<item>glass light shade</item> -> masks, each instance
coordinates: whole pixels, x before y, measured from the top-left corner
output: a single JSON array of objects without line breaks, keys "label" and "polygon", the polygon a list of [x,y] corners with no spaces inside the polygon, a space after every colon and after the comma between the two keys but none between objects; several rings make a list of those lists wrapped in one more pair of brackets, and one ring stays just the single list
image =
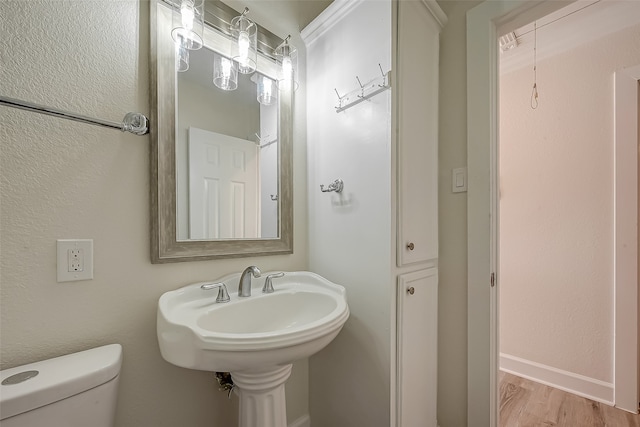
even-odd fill
[{"label": "glass light shade", "polygon": [[196,50],[201,48],[203,44],[204,18],[204,0],[180,0],[179,4],[180,6],[178,11],[173,13],[173,22],[171,35],[174,41],[182,47],[189,50]]},{"label": "glass light shade", "polygon": [[231,91],[236,89],[238,84],[238,73],[237,64],[232,60],[216,53],[214,53],[213,76],[213,82],[216,87],[226,91]]},{"label": "glass light shade", "polygon": [[278,68],[278,89],[283,90],[287,89],[296,91],[299,86],[298,78],[297,55],[297,50],[286,41],[275,50]]},{"label": "glass light shade", "polygon": [[176,46],[175,60],[176,58],[176,68],[177,72],[186,72],[189,68],[189,50],[184,47],[180,44],[176,43],[175,48]]},{"label": "glass light shade", "polygon": [[256,71],[257,63],[257,25],[247,18],[243,14],[232,19],[231,23],[232,47],[231,45],[232,59],[238,63],[238,71],[243,74],[250,74]]},{"label": "glass light shade", "polygon": [[271,105],[275,102],[277,93],[275,82],[270,78],[260,74],[258,74],[257,83],[257,99],[259,103],[266,106]]}]

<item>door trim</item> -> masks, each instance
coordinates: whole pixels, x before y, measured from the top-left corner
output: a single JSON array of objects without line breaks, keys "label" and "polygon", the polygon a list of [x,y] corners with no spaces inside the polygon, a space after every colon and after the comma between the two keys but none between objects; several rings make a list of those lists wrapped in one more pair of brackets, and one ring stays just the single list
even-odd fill
[{"label": "door trim", "polygon": [[498,94],[497,27],[504,28],[509,25],[520,25],[545,15],[565,5],[565,2],[514,0],[491,0],[484,2],[467,12],[467,146],[468,176],[467,211],[468,241],[467,352],[467,426],[472,427],[496,427],[498,420],[498,304],[497,289],[499,285],[499,276],[491,287],[490,274],[497,271],[497,176]]},{"label": "door trim", "polygon": [[614,401],[616,407],[634,413],[638,413],[638,253],[638,116],[638,83],[640,79],[640,65],[619,70],[615,74],[615,110],[614,127],[615,131],[614,182],[615,193],[614,200],[614,284],[615,288],[614,305],[614,332],[615,336],[614,351]]},{"label": "door trim", "polygon": [[[497,242],[497,220],[496,185],[498,134],[498,97],[497,28],[505,33],[565,6],[570,2],[559,1],[492,0],[484,2],[467,12],[467,148],[469,189],[467,194],[468,252],[468,340],[468,368],[467,424],[471,427],[496,426],[498,414],[497,376],[498,366],[498,321],[497,317],[499,276],[495,288],[489,284],[490,272],[495,272],[498,261]],[[638,392],[637,315],[638,309],[637,283],[625,294],[617,295],[622,286],[616,286],[616,301],[618,310],[622,308],[627,324],[629,319],[637,319],[629,332],[635,342],[634,369],[629,361],[624,365],[637,374],[626,378],[630,385],[619,380],[624,372],[620,369],[614,373],[616,402],[627,401],[626,395],[637,412]],[[616,351],[614,358],[615,363],[623,356],[624,351]],[[623,297],[630,311],[624,312]],[[638,159],[637,150],[633,159]],[[637,252],[637,232],[635,248]],[[619,326],[623,323],[619,321],[615,324]],[[635,165],[637,175],[637,161]]]}]

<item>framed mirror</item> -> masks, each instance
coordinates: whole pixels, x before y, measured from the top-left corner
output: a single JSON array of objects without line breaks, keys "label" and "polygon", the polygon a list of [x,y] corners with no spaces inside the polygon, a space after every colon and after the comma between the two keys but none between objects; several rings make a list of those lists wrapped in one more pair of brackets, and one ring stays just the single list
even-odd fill
[{"label": "framed mirror", "polygon": [[[203,44],[201,49],[188,51],[188,64],[181,64],[184,54],[177,47],[171,35],[176,8],[162,0],[150,1],[151,52],[151,262],[158,263],[293,253],[292,174],[292,87],[275,87],[277,67],[272,54],[280,39],[259,27],[256,72],[238,75],[234,91],[220,89],[220,80],[214,85],[214,63],[227,60],[231,41],[226,31],[232,17],[241,15],[221,3],[205,1]],[[258,86],[268,84],[267,95],[273,97],[265,102],[263,86],[262,102],[258,102]]]}]

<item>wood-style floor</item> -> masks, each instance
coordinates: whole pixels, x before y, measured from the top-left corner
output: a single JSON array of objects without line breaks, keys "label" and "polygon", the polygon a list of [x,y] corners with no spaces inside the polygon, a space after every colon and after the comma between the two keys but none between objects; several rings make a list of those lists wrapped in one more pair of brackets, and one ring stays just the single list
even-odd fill
[{"label": "wood-style floor", "polygon": [[549,426],[576,427],[640,427],[640,416],[591,400],[506,373],[500,372],[499,380],[500,416],[499,427],[526,427]]}]

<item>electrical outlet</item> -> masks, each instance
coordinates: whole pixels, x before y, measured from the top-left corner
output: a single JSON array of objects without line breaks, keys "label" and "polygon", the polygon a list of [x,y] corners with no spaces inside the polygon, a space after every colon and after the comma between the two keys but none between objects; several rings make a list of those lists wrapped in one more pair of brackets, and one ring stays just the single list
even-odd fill
[{"label": "electrical outlet", "polygon": [[93,239],[59,239],[57,242],[57,282],[89,280],[93,279]]},{"label": "electrical outlet", "polygon": [[69,249],[68,252],[68,272],[80,272],[84,271],[84,249],[77,247],[79,248]]}]

